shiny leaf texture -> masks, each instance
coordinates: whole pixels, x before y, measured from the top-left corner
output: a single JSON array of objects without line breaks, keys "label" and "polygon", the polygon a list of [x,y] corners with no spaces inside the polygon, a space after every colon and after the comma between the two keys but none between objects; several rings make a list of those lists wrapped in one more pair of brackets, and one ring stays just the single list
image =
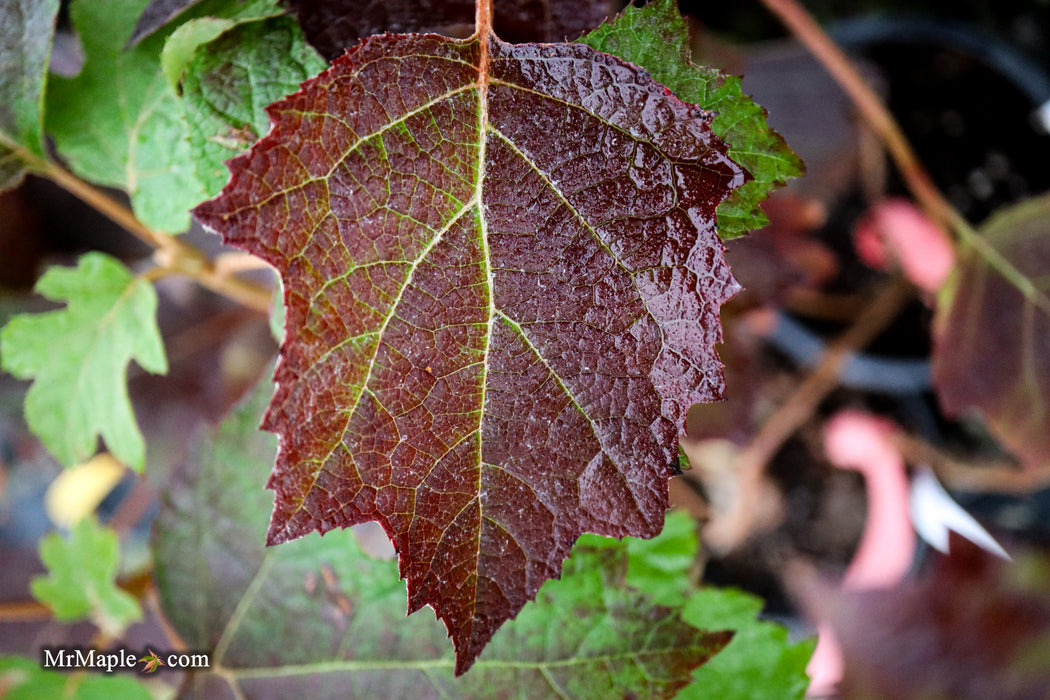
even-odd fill
[{"label": "shiny leaf texture", "polygon": [[212,668],[222,667],[222,674],[198,673],[184,690],[195,697],[226,698],[350,697],[355,698],[544,698],[670,697],[689,680],[694,669],[729,640],[726,632],[705,633],[682,622],[676,609],[655,604],[650,596],[623,584],[639,564],[626,542],[602,541],[575,548],[561,579],[543,585],[537,600],[498,632],[470,673],[455,679],[454,662],[441,625],[427,616],[405,617],[406,587],[396,579],[396,563],[366,557],[348,531],[308,537],[278,548],[266,549],[255,535],[267,522],[272,498],[257,487],[276,451],[276,439],[255,429],[271,392],[264,381],[246,403],[211,433],[167,489],[154,533],[157,584],[166,614],[190,648],[212,650]]},{"label": "shiny leaf texture", "polygon": [[692,64],[688,29],[676,8],[675,0],[656,0],[641,8],[628,7],[615,22],[606,24],[582,37],[581,42],[629,61],[650,71],[655,79],[675,92],[679,98],[716,112],[710,128],[729,145],[729,155],[749,172],[753,179],[735,190],[718,208],[718,232],[723,239],[735,238],[769,223],[759,204],[771,190],[784,185],[787,179],[801,175],[804,169],[801,159],[790,149],[782,137],[766,124],[766,111],[742,92],[741,78],[734,76],[726,76],[716,69]]},{"label": "shiny leaf texture", "polygon": [[166,373],[167,363],[156,320],[157,296],[150,282],[134,277],[120,262],[100,253],[88,253],[81,258],[76,269],[52,267],[40,279],[34,290],[51,300],[69,303],[64,309],[38,314],[21,314],[13,317],[0,333],[0,363],[3,369],[22,379],[35,379],[25,399],[25,415],[30,428],[63,465],[72,466],[95,454],[99,434],[113,454],[138,472],[144,467],[145,445],[130,406],[126,377],[127,364],[134,358],[147,372]]},{"label": "shiny leaf texture", "polygon": [[0,0],[0,113],[0,191],[13,187],[20,182],[24,174],[26,156],[44,156],[42,135],[42,105],[47,69],[59,0]]},{"label": "shiny leaf texture", "polygon": [[[1015,268],[1020,277],[1011,283],[972,248],[960,251],[958,265],[939,295],[934,326],[933,374],[938,396],[945,411],[956,416],[976,408],[986,419],[993,433],[1030,469],[1050,466],[1050,329],[1050,197],[1043,196],[1009,208],[985,223],[980,232],[985,242]],[[1019,288],[1030,285],[1027,296]]]},{"label": "shiny leaf texture", "polygon": [[[179,85],[187,65],[192,58],[197,48],[213,40],[237,26],[280,15],[282,11],[277,4],[277,0],[254,0],[250,2],[230,3],[221,16],[213,16],[195,17],[181,24],[171,32],[165,41],[161,56],[162,70],[172,89],[179,93]],[[211,2],[201,7],[206,10],[223,8]]]},{"label": "shiny leaf texture", "polygon": [[[309,41],[322,55],[331,60],[338,57],[364,37],[385,33],[433,33],[462,37],[474,32],[475,0],[284,0],[286,4],[298,18]],[[556,42],[574,38],[604,21],[616,3],[610,0],[500,0],[494,3],[494,24],[496,32],[507,42]]]},{"label": "shiny leaf texture", "polygon": [[717,310],[736,290],[714,228],[714,207],[746,177],[709,129],[710,115],[677,99],[642,70],[583,45],[510,45],[483,31],[480,38],[458,41],[432,35],[381,36],[366,40],[294,95],[269,107],[274,127],[247,155],[231,161],[231,181],[221,196],[196,208],[200,221],[279,269],[285,288],[286,334],[276,375],[277,391],[263,426],[283,438],[270,486],[278,493],[267,541],[273,544],[370,520],[380,521],[396,546],[412,612],[428,604],[446,622],[464,672],[501,624],[512,617],[559,568],[580,532],[653,537],[662,525],[679,433],[690,405],[723,397],[722,372],[713,345],[722,338]]}]

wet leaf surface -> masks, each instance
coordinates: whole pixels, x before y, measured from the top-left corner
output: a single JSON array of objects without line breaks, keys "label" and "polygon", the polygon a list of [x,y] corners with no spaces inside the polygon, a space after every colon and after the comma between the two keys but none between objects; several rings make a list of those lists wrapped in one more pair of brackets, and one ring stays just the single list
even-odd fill
[{"label": "wet leaf surface", "polygon": [[710,115],[677,99],[642,70],[582,45],[511,45],[488,33],[461,42],[436,36],[382,36],[366,40],[294,95],[271,106],[272,130],[247,155],[231,161],[231,182],[219,197],[196,208],[197,217],[232,243],[264,258],[281,272],[285,289],[286,337],[276,375],[278,390],[263,425],[283,438],[270,486],[277,494],[269,543],[377,519],[400,551],[400,573],[408,579],[410,611],[429,604],[446,623],[456,645],[459,671],[466,670],[497,628],[516,613],[559,568],[579,533],[654,536],[662,525],[678,436],[690,405],[723,396],[721,366],[712,348],[721,336],[717,309],[738,288],[723,260],[713,221],[716,205],[746,178],[709,127]]}]

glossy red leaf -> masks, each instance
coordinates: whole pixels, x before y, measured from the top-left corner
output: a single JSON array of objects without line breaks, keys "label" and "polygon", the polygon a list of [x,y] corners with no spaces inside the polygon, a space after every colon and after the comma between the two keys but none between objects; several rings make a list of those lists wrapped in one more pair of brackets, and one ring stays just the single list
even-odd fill
[{"label": "glossy red leaf", "polygon": [[715,207],[746,176],[709,129],[710,115],[680,101],[640,69],[583,45],[507,44],[485,31],[484,39],[454,40],[431,35],[388,35],[367,39],[297,93],[269,107],[274,127],[249,153],[230,162],[232,179],[221,195],[197,208],[197,217],[231,242],[266,259],[281,272],[285,291],[286,335],[276,376],[277,390],[263,425],[282,439],[270,485],[277,497],[268,539],[272,544],[369,520],[380,521],[399,552],[400,573],[408,580],[410,612],[429,604],[448,627],[457,651],[457,672],[466,671],[499,625],[516,614],[546,580],[556,576],[580,532],[650,537],[661,531],[679,433],[690,405],[723,397],[723,379],[714,346],[721,338],[718,307],[737,290],[714,229]]}]

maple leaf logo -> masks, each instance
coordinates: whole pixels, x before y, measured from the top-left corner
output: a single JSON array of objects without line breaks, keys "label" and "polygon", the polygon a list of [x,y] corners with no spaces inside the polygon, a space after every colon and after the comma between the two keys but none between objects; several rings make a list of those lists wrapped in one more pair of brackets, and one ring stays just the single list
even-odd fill
[{"label": "maple leaf logo", "polygon": [[148,649],[149,654],[137,660],[145,664],[143,671],[145,673],[151,673],[157,670],[158,667],[165,665],[153,650]]}]

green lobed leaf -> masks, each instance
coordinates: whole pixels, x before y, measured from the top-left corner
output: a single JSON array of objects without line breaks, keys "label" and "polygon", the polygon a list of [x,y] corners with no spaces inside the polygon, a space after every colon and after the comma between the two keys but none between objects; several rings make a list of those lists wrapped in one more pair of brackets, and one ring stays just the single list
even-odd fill
[{"label": "green lobed leaf", "polygon": [[[189,226],[189,209],[205,196],[197,179],[182,108],[165,75],[165,68],[176,75],[202,40],[200,26],[230,26],[280,13],[275,0],[212,0],[198,4],[179,19],[184,25],[173,24],[130,49],[123,48],[147,0],[74,0],[70,15],[85,51],[85,64],[80,74],[73,78],[54,77],[47,96],[47,132],[53,135],[59,152],[81,178],[128,191],[136,214],[146,225],[177,234]],[[170,43],[170,51],[162,64],[162,50]]]},{"label": "green lobed leaf", "polygon": [[118,675],[101,675],[90,673],[63,673],[42,669],[39,661],[13,656],[0,656],[0,691],[5,700],[151,700],[151,696],[147,689],[133,677]]},{"label": "green lobed leaf", "polygon": [[612,541],[576,548],[559,581],[547,581],[537,599],[498,632],[470,673],[457,678],[442,626],[430,616],[405,616],[406,592],[395,563],[364,556],[348,530],[313,536],[267,550],[259,539],[268,519],[272,497],[253,486],[262,478],[276,451],[276,439],[255,429],[270,393],[268,383],[262,382],[251,397],[209,438],[165,495],[154,536],[157,582],[166,614],[191,648],[213,650],[212,667],[222,666],[222,676],[205,672],[192,678],[192,692],[201,697],[410,697],[414,698],[669,697],[688,680],[692,669],[726,643],[728,634],[703,632],[682,623],[676,610],[654,604],[649,596],[625,585],[627,546]]},{"label": "green lobed leaf", "polygon": [[[630,561],[627,584],[650,595],[658,604],[670,606],[681,606],[690,592],[695,589],[695,570],[699,548],[695,521],[682,511],[672,510],[667,513],[663,529],[659,535],[651,539],[627,537],[621,541],[590,534],[581,535],[576,547],[625,549]],[[717,625],[709,629],[728,629],[723,625]]]},{"label": "green lobed leaf", "polygon": [[[806,669],[816,640],[789,643],[787,630],[778,624],[757,619],[763,604],[761,599],[737,590],[697,586],[696,564],[699,547],[695,521],[684,512],[668,512],[664,530],[658,537],[648,540],[625,538],[623,543],[629,558],[627,584],[651,594],[656,603],[683,609],[683,619],[701,629],[733,629],[735,634],[728,646],[693,674],[694,682],[675,697],[685,700],[775,700],[802,699],[808,684]],[[577,546],[622,546],[614,541],[594,536],[582,536]]]},{"label": "green lobed leaf", "polygon": [[54,267],[45,272],[36,285],[36,291],[51,300],[68,302],[65,308],[40,314],[18,314],[0,332],[0,367],[21,379],[36,379],[25,397],[25,415],[30,428],[63,465],[71,466],[95,454],[99,434],[116,457],[140,472],[144,464],[144,442],[133,415],[126,383],[126,368],[132,358],[151,373],[166,373],[167,364],[155,316],[158,299],[150,282],[135,277],[119,262],[98,252],[82,255],[75,269]]},{"label": "green lobed leaf", "polygon": [[0,0],[0,191],[16,186],[24,176],[26,155],[44,157],[43,134],[43,99],[48,63],[59,4],[59,0]]},{"label": "green lobed leaf", "polygon": [[94,182],[127,190],[135,213],[146,225],[175,234],[189,228],[189,209],[203,198],[203,192],[195,177],[182,111],[161,70],[160,53],[165,36],[157,34],[126,52],[122,48],[145,4],[145,0],[74,0],[71,9],[72,21],[84,49],[85,63],[80,74],[70,79],[55,77],[48,91],[46,128],[54,137],[58,151],[77,175]]},{"label": "green lobed leaf", "polygon": [[296,22],[289,17],[242,25],[198,49],[187,70],[183,90],[183,104],[190,129],[189,140],[197,175],[209,196],[217,193],[228,179],[227,160],[242,153],[269,129],[269,120],[264,107],[297,89],[300,83],[324,69],[328,64],[306,42]]},{"label": "green lobed leaf", "polygon": [[[234,4],[220,16],[208,16],[193,18],[176,27],[165,42],[161,55],[162,70],[171,88],[177,92],[185,70],[198,47],[212,41],[227,31],[241,24],[277,16],[283,13],[276,0],[253,0]],[[290,89],[270,100],[271,102],[293,90],[298,85],[293,85]],[[325,65],[321,64],[313,73],[319,72]],[[205,10],[211,9],[211,5],[206,5]]]},{"label": "green lobed leaf", "polygon": [[787,630],[778,624],[757,619],[763,604],[761,599],[737,590],[706,587],[690,595],[683,613],[684,620],[698,627],[714,625],[735,630],[734,638],[727,647],[706,666],[694,672],[695,682],[676,696],[682,700],[705,700],[712,697],[721,700],[802,700],[809,683],[806,668],[815,647],[815,638],[793,644],[789,642]]},{"label": "green lobed leaf", "polygon": [[788,146],[780,135],[766,125],[766,111],[742,93],[740,77],[726,76],[716,69],[692,64],[688,30],[677,9],[675,0],[655,0],[640,8],[628,6],[620,16],[577,40],[636,64],[649,71],[657,81],[674,91],[679,98],[716,112],[711,129],[729,145],[729,153],[733,160],[745,167],[753,179],[734,191],[718,208],[718,233],[724,239],[734,238],[769,223],[759,204],[771,190],[783,185],[788,178],[800,176],[804,168],[802,161]]},{"label": "green lobed leaf", "polygon": [[986,253],[963,245],[954,271],[938,296],[934,327],[932,370],[938,397],[947,414],[960,415],[975,408],[986,419],[993,434],[1030,469],[1050,467],[1050,329],[1050,195],[1044,195],[1001,210],[981,227],[979,233],[991,254],[999,256],[1014,269],[1009,280],[999,267],[990,264]]},{"label": "green lobed leaf", "polygon": [[115,585],[115,580],[119,563],[119,543],[117,535],[112,529],[100,525],[91,517],[81,520],[74,526],[68,539],[52,532],[40,541],[40,555],[49,572],[48,576],[35,577],[31,582],[31,590],[35,598],[49,607],[57,620],[67,623],[89,618],[109,637],[119,637],[130,623],[143,617],[137,599]]}]

